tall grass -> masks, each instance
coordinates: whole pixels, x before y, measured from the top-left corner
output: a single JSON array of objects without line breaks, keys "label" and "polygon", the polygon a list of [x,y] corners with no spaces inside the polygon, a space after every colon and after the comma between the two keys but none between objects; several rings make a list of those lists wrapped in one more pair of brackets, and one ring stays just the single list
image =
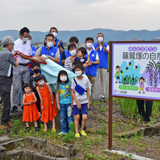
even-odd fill
[{"label": "tall grass", "polygon": [[[122,98],[118,98],[119,103],[120,107],[121,110],[124,115],[131,119],[138,114],[139,114],[138,111],[137,101],[136,99]],[[157,118],[155,117],[160,117],[160,102],[156,101],[153,102],[152,113],[152,117]]]}]

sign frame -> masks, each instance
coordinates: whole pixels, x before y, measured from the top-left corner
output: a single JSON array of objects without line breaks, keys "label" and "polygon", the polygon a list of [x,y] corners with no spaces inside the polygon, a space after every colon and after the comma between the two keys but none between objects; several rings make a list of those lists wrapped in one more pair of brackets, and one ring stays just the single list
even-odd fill
[{"label": "sign frame", "polygon": [[124,96],[112,95],[112,90],[113,86],[112,81],[113,79],[112,74],[113,70],[112,69],[113,53],[113,44],[128,43],[128,44],[133,43],[131,44],[136,43],[140,43],[138,44],[145,43],[159,43],[160,45],[160,41],[110,41],[109,44],[110,51],[109,58],[109,114],[108,118],[109,122],[108,133],[108,149],[111,150],[112,150],[112,99],[113,97],[124,98],[128,98],[132,99],[145,100],[156,101],[160,101],[160,100],[153,99],[143,98],[139,98],[135,97],[134,99],[133,95],[132,97],[126,96],[128,97]]}]

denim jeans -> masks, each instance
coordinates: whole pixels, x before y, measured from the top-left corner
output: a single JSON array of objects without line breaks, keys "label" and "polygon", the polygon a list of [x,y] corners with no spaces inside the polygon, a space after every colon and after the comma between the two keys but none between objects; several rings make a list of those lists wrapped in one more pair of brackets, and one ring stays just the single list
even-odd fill
[{"label": "denim jeans", "polygon": [[73,123],[73,116],[72,111],[71,104],[60,104],[61,110],[60,109],[60,114],[61,128],[61,132],[67,132],[67,125],[68,123],[69,132],[70,130],[70,126],[69,125],[72,121]]}]

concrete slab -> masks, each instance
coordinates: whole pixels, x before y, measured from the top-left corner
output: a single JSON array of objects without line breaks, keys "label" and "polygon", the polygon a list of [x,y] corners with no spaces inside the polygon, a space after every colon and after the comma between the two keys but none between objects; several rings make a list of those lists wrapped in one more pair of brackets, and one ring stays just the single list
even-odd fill
[{"label": "concrete slab", "polygon": [[7,136],[1,136],[0,139],[0,144],[5,142],[10,141],[10,138]]}]

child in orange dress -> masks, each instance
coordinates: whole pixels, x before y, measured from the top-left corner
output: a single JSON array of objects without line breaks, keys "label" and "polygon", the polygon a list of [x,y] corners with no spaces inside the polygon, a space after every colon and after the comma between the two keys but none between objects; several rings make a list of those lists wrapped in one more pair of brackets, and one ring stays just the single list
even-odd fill
[{"label": "child in orange dress", "polygon": [[25,122],[26,122],[26,128],[28,132],[30,131],[29,124],[29,122],[34,122],[36,132],[37,131],[39,131],[39,128],[37,126],[37,121],[39,118],[39,113],[36,105],[37,99],[34,93],[35,92],[32,92],[30,85],[31,84],[25,83],[22,85],[23,91],[26,93],[23,95],[22,104],[24,106],[23,111],[23,117],[22,121]]},{"label": "child in orange dress", "polygon": [[41,75],[39,75],[35,77],[35,81],[37,84],[38,85],[37,88],[36,88],[40,98],[41,104],[41,113],[42,113],[41,117],[41,121],[44,122],[44,126],[45,128],[44,130],[46,133],[47,129],[47,125],[48,121],[52,121],[52,125],[53,125],[52,131],[56,132],[55,125],[55,117],[57,114],[56,105],[54,97],[52,93],[52,91],[48,83],[44,82],[43,76]]}]

